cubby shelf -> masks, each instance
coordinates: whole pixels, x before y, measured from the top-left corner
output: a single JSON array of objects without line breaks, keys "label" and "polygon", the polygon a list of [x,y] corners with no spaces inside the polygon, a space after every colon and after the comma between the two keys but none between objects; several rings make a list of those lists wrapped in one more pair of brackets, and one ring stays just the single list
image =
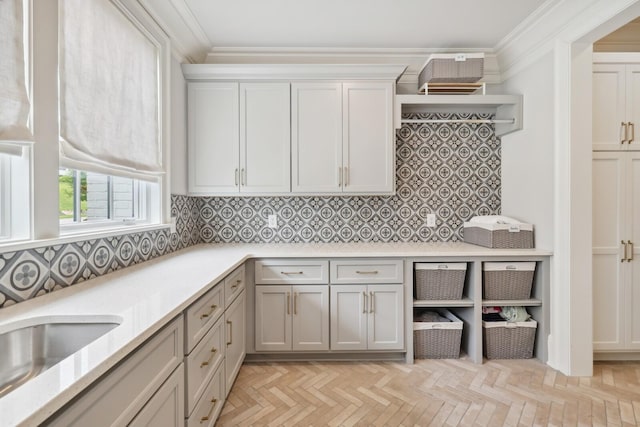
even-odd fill
[{"label": "cubby shelf", "polygon": [[538,299],[523,299],[521,300],[483,300],[482,303],[483,306],[542,306],[542,301]]},{"label": "cubby shelf", "polygon": [[464,298],[457,300],[414,300],[413,306],[416,307],[474,307],[474,301],[468,298]]}]

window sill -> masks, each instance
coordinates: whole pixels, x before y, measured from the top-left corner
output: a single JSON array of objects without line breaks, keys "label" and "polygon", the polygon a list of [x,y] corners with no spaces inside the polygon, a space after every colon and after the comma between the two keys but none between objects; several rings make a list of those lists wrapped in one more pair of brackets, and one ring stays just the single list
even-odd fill
[{"label": "window sill", "polygon": [[90,231],[86,230],[66,234],[60,237],[49,239],[27,240],[0,242],[0,253],[31,249],[63,244],[87,240],[97,239],[121,235],[147,232],[157,230],[165,230],[170,228],[170,224],[154,224],[152,225],[133,225],[114,228]]}]

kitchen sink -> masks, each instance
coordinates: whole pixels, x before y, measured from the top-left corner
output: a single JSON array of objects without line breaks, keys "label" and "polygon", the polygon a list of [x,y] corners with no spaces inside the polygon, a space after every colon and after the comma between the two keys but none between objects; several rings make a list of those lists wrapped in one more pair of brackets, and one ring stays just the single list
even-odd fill
[{"label": "kitchen sink", "polygon": [[119,325],[112,316],[107,319],[75,321],[66,319],[60,322],[52,321],[45,322],[25,327],[20,327],[0,334],[0,398],[82,348]]}]

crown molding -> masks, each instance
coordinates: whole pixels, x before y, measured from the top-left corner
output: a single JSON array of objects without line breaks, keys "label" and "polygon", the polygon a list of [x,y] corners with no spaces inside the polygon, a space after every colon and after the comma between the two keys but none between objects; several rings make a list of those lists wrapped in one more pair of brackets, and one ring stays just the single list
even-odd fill
[{"label": "crown molding", "polygon": [[406,65],[390,64],[345,64],[253,64],[183,64],[182,68],[185,78],[189,80],[301,80],[342,79],[397,80],[406,68]]},{"label": "crown molding", "polygon": [[534,63],[546,54],[554,50],[558,41],[568,43],[579,41],[587,43],[591,43],[634,18],[640,11],[640,0],[548,0],[502,40],[497,44],[495,49],[503,81],[508,79]]},{"label": "crown molding", "polygon": [[496,57],[491,49],[459,49],[413,48],[288,48],[284,47],[276,48],[265,48],[257,47],[246,48],[218,47],[211,49],[206,56],[205,62],[212,64],[406,64],[406,69],[398,82],[417,89],[419,72],[430,55],[434,53],[485,53],[485,76],[482,80],[488,83],[499,83],[501,79]]},{"label": "crown molding", "polygon": [[181,58],[183,62],[190,62],[194,63],[202,62],[206,56],[206,52],[210,49],[211,43],[184,0],[137,0],[165,31],[171,40],[172,52],[173,56],[177,58]]}]

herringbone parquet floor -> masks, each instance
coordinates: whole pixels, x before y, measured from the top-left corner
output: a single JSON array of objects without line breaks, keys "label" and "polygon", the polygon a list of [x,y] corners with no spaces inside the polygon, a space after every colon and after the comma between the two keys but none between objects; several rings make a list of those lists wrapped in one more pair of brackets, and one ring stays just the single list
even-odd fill
[{"label": "herringbone parquet floor", "polygon": [[391,362],[253,363],[243,365],[216,426],[504,426],[640,426],[640,363],[595,363],[593,377],[567,377],[535,360],[503,361],[490,361],[480,365],[462,360],[417,360],[415,366]]}]

